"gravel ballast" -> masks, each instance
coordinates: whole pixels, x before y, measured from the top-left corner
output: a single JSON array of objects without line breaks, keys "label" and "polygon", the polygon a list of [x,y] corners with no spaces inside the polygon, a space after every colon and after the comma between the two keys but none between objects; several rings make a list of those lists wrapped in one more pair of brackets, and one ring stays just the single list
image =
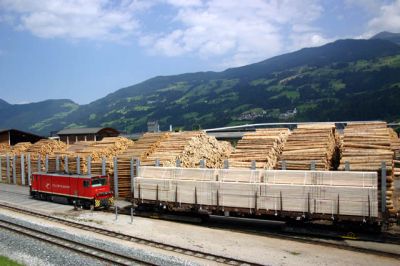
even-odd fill
[{"label": "gravel ballast", "polygon": [[[106,264],[71,251],[21,235],[5,230],[0,230],[0,254],[7,256],[14,260],[27,265],[106,265]],[[130,247],[126,247],[113,243],[108,242],[101,239],[83,236],[78,236],[65,231],[64,229],[43,226],[28,222],[24,220],[0,214],[0,220],[12,222],[24,226],[59,236],[66,237],[69,239],[97,247],[104,248],[109,251],[137,258],[156,265],[199,265],[193,262],[184,260],[179,258],[162,254],[157,254],[140,249]]]}]

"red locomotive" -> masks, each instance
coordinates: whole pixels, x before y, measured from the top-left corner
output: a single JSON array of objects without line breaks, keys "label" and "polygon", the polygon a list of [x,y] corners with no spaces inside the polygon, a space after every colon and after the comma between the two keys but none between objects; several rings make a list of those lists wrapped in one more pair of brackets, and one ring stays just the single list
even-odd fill
[{"label": "red locomotive", "polygon": [[93,205],[96,209],[102,207],[107,208],[114,203],[113,193],[110,191],[109,176],[74,175],[70,174],[48,173],[32,173],[32,180],[30,188],[30,195],[34,198],[45,200],[53,200],[53,197],[63,197],[67,199],[70,204],[74,203],[74,204],[88,208]]}]

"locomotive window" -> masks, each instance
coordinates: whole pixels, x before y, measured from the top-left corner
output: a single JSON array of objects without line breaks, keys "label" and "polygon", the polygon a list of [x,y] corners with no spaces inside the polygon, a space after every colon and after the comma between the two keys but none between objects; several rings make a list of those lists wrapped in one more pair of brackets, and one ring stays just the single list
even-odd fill
[{"label": "locomotive window", "polygon": [[85,180],[84,182],[83,180],[83,186],[85,187],[89,187],[89,180]]},{"label": "locomotive window", "polygon": [[106,181],[107,182],[105,178],[95,178],[97,179],[92,179],[92,187],[94,187],[106,185]]}]

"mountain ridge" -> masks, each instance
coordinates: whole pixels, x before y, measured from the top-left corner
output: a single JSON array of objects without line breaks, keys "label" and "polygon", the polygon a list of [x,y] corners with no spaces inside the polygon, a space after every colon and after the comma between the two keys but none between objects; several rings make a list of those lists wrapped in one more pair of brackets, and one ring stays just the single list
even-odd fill
[{"label": "mountain ridge", "polygon": [[[56,109],[55,102],[50,102],[54,110],[46,117],[42,115],[40,119],[30,116],[31,122],[26,119],[23,129],[43,134],[66,127],[83,126],[110,126],[126,132],[146,131],[146,122],[158,119],[162,128],[168,128],[169,124],[187,129],[212,127],[257,122],[295,121],[350,120],[380,119],[395,120],[399,119],[400,104],[394,100],[400,98],[400,46],[394,42],[383,39],[388,35],[381,35],[368,40],[340,40],[318,47],[302,49],[294,52],[273,57],[250,65],[229,69],[219,72],[208,71],[167,76],[158,76],[128,87],[122,88],[88,104],[79,106],[70,100],[62,100],[58,104],[64,107]],[[16,107],[12,104],[4,109],[0,100],[0,116],[7,110],[12,120],[11,110]],[[0,127],[6,127],[3,120]]]}]

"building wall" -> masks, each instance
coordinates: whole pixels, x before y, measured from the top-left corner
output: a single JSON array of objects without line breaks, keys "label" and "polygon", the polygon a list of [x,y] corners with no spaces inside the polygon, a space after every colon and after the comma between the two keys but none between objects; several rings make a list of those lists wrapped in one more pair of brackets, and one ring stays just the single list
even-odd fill
[{"label": "building wall", "polygon": [[9,133],[8,131],[4,131],[6,132],[0,133],[0,144],[9,144]]},{"label": "building wall", "polygon": [[[62,135],[60,136],[60,140],[66,143],[72,144],[76,142],[77,141],[93,141],[95,140],[95,136],[94,134],[82,135],[70,134],[72,135]],[[68,141],[67,139],[68,137]]]}]

